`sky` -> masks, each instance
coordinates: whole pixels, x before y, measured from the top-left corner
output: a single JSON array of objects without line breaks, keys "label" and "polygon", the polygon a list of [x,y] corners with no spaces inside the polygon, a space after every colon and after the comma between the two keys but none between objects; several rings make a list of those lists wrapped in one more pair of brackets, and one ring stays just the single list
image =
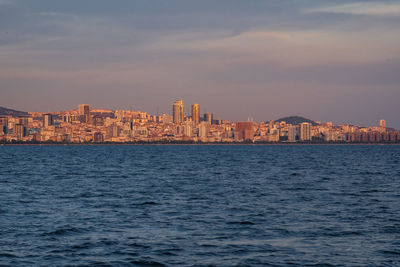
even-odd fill
[{"label": "sky", "polygon": [[291,115],[299,115],[315,120],[368,126],[377,125],[380,119],[386,119],[388,127],[400,128],[400,1],[381,0],[377,1],[337,0],[326,1],[304,0],[120,0],[113,1],[99,0],[0,0],[0,106],[26,111],[48,112],[75,108],[81,103],[87,103],[96,108],[141,110],[151,114],[172,113],[172,103],[178,99],[183,99],[188,116],[191,103],[199,103],[201,113],[212,112],[216,118],[238,121],[252,118],[256,121],[272,120]]}]

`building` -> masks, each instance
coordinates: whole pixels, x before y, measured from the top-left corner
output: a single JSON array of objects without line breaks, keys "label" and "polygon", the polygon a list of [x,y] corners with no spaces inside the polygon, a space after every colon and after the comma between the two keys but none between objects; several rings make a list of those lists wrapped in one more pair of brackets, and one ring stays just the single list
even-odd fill
[{"label": "building", "polygon": [[207,122],[204,121],[199,124],[199,130],[198,134],[199,138],[204,139],[206,139],[208,136],[209,128],[210,126],[208,122]]},{"label": "building", "polygon": [[182,100],[178,100],[173,103],[173,123],[182,123],[184,120],[184,103]]},{"label": "building", "polygon": [[80,104],[78,107],[78,112],[79,118],[81,122],[88,123],[90,118],[90,106],[87,104]]},{"label": "building", "polygon": [[296,127],[294,126],[289,126],[288,129],[288,142],[296,142]]},{"label": "building", "polygon": [[194,125],[198,125],[200,120],[200,109],[199,104],[196,103],[192,105],[192,121],[196,124]]},{"label": "building", "polygon": [[0,135],[4,135],[7,134],[8,124],[8,118],[6,117],[0,117]]},{"label": "building", "polygon": [[90,111],[90,106],[87,104],[80,104],[78,107],[78,114],[81,115],[89,115]]},{"label": "building", "polygon": [[192,137],[193,135],[193,123],[195,122],[189,121],[185,121],[184,124],[183,131],[184,135],[188,137]]},{"label": "building", "polygon": [[208,122],[210,125],[213,123],[213,114],[209,112],[206,112],[204,115],[204,121]]},{"label": "building", "polygon": [[25,127],[27,127],[28,126],[29,118],[24,116],[25,117],[18,117],[17,122],[17,124],[20,124],[24,126]]},{"label": "building", "polygon": [[386,121],[383,119],[381,119],[380,122],[380,127],[385,128],[386,128]]},{"label": "building", "polygon": [[104,135],[100,132],[95,132],[93,135],[93,142],[104,142]]},{"label": "building", "polygon": [[27,136],[27,128],[22,124],[16,124],[15,127],[15,131],[16,135],[19,140],[26,136]]},{"label": "building", "polygon": [[50,114],[44,114],[44,118],[43,125],[44,127],[48,127],[54,125],[54,120],[52,115]]},{"label": "building", "polygon": [[252,141],[254,138],[254,123],[252,122],[237,122],[236,125],[236,131],[238,135],[238,139],[241,140],[248,141]]},{"label": "building", "polygon": [[301,123],[300,128],[300,140],[303,141],[311,141],[311,127],[312,127],[311,123],[303,122],[305,123]]},{"label": "building", "polygon": [[112,138],[119,137],[121,132],[121,128],[117,125],[115,124],[113,124],[107,127],[107,136]]}]

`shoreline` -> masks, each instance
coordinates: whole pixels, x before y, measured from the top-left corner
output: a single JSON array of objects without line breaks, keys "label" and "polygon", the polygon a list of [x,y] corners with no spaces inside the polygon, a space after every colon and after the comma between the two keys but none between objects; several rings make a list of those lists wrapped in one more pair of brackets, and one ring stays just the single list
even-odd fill
[{"label": "shoreline", "polygon": [[1,143],[0,146],[63,146],[389,146],[395,146],[400,145],[400,143]]}]

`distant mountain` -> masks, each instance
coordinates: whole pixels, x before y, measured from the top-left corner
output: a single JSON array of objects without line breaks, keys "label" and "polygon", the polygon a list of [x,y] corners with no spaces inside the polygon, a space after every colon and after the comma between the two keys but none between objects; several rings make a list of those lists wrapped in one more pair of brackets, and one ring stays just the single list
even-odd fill
[{"label": "distant mountain", "polygon": [[4,107],[0,107],[0,116],[11,116],[15,117],[22,116],[27,116],[28,114],[27,112],[14,110],[13,109],[9,109]]},{"label": "distant mountain", "polygon": [[289,124],[296,125],[298,125],[305,122],[312,123],[310,124],[314,125],[314,126],[319,124],[314,121],[303,117],[297,116],[290,116],[288,117],[281,118],[275,121],[279,122],[284,121]]}]

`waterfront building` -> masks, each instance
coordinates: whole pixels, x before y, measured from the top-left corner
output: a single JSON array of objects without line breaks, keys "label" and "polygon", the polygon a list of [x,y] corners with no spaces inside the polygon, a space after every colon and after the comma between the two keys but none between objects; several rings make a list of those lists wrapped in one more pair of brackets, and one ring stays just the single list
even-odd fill
[{"label": "waterfront building", "polygon": [[182,100],[178,100],[173,103],[173,123],[182,123],[184,120],[184,103]]},{"label": "waterfront building", "polygon": [[236,125],[236,131],[238,135],[238,139],[241,140],[248,141],[252,141],[254,138],[254,123],[252,122],[237,122]]},{"label": "waterfront building", "polygon": [[8,124],[8,118],[6,117],[0,117],[0,135],[4,135],[7,134]]},{"label": "waterfront building", "polygon": [[104,142],[104,135],[100,132],[95,132],[93,135],[93,141],[96,142]]},{"label": "waterfront building", "polygon": [[294,126],[289,126],[288,129],[288,142],[296,142],[296,127]]},{"label": "waterfront building", "polygon": [[208,122],[204,121],[199,124],[199,134],[198,132],[199,138],[204,139],[206,139],[208,136],[210,124]]},{"label": "waterfront building", "polygon": [[200,120],[200,109],[199,104],[196,103],[192,105],[192,121],[196,124],[194,125],[198,125]]},{"label": "waterfront building", "polygon": [[18,139],[20,140],[24,137],[27,136],[27,130],[25,126],[26,125],[20,124],[16,124],[15,127],[15,132]]},{"label": "waterfront building", "polygon": [[185,121],[184,125],[183,130],[184,135],[188,137],[192,137],[193,133],[193,126],[194,122],[192,121]]},{"label": "waterfront building", "polygon": [[112,138],[119,137],[121,132],[121,128],[117,125],[115,124],[113,124],[107,127],[107,136]]},{"label": "waterfront building", "polygon": [[311,141],[311,123],[303,122],[305,123],[301,123],[300,128],[300,140],[303,141]]},{"label": "waterfront building", "polygon": [[270,128],[270,132],[268,137],[268,141],[271,142],[279,142],[280,138],[280,133],[279,129],[276,128],[272,128],[271,130]]}]

